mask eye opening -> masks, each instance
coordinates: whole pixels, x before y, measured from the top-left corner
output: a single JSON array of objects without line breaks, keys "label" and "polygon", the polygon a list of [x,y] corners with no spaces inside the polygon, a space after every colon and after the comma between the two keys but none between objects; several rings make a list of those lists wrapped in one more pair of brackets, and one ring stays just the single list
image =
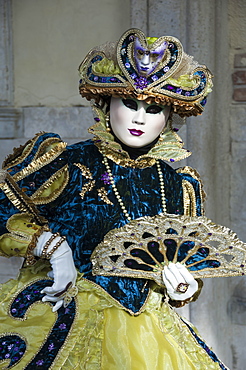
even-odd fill
[{"label": "mask eye opening", "polygon": [[140,49],[137,49],[137,52],[138,56],[142,57],[144,55],[144,51]]},{"label": "mask eye opening", "polygon": [[133,110],[137,111],[138,107],[138,105],[136,101],[132,99],[122,99],[123,104],[128,108],[132,110]]},{"label": "mask eye opening", "polygon": [[156,114],[160,113],[163,109],[163,107],[156,105],[152,105],[146,108],[146,113],[155,114]]}]

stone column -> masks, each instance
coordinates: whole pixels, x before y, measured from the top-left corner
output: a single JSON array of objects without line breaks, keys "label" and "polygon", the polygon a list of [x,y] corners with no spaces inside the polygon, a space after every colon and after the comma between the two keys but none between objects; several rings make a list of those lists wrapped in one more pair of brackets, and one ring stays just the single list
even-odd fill
[{"label": "stone column", "polygon": [[0,94],[0,106],[9,106],[13,105],[13,89],[12,66],[13,66],[12,59],[12,34],[11,29],[11,1],[5,0],[0,0],[0,22],[1,26],[0,41]]},{"label": "stone column", "polygon": [[[13,64],[12,41],[12,25],[11,6],[12,8],[11,0],[0,0],[0,138],[6,142],[11,142],[12,148],[14,145],[13,141],[7,139],[12,139],[21,135],[22,129],[21,111],[14,108],[13,85]],[[23,261],[19,258],[12,258],[8,260],[5,258],[0,257],[0,281],[5,280],[14,276],[18,273],[18,270]]]},{"label": "stone column", "polygon": [[9,139],[17,137],[21,135],[22,129],[21,114],[20,110],[14,109],[13,82],[13,63],[12,40],[12,17],[11,8],[12,4],[11,0],[0,0],[0,73],[0,135],[1,139]]}]

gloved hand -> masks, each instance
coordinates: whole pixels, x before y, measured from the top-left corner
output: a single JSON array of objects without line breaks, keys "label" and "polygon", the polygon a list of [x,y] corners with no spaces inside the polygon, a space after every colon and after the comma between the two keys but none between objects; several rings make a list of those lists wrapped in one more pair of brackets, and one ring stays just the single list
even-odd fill
[{"label": "gloved hand", "polygon": [[[42,301],[45,302],[45,301],[56,302],[52,310],[54,312],[58,310],[62,305],[65,307],[69,304],[69,299],[76,295],[77,291],[76,290],[75,283],[77,276],[77,271],[75,267],[72,252],[65,239],[58,248],[51,254],[50,261],[53,270],[48,273],[48,276],[54,279],[53,286],[44,288],[41,293],[47,294],[43,297]],[[47,242],[49,243],[48,247],[46,251],[46,254],[54,248],[61,238],[60,236],[55,237],[53,241],[49,244],[50,237],[51,239],[54,234],[50,232],[43,232],[38,239],[37,244],[33,252],[34,255],[40,257]]]},{"label": "gloved hand", "polygon": [[167,293],[172,300],[178,300],[183,301],[193,296],[198,289],[198,284],[186,267],[180,263],[173,264],[175,263],[170,262],[169,265],[165,266],[162,273],[163,280],[167,290]]}]

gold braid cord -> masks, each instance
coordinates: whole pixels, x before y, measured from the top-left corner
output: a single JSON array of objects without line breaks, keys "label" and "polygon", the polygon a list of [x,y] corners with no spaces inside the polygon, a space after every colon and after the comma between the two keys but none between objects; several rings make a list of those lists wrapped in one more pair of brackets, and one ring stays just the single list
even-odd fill
[{"label": "gold braid cord", "polygon": [[92,255],[91,260],[93,264],[93,275],[116,276],[150,279],[155,281],[158,285],[163,286],[162,273],[163,267],[171,261],[174,263],[179,262],[185,265],[195,278],[244,275],[246,271],[245,263],[246,257],[246,244],[239,240],[236,235],[228,228],[215,224],[206,217],[192,217],[161,214],[153,217],[145,217],[134,220],[128,224],[121,228],[112,230],[107,234],[102,242],[97,246]]}]

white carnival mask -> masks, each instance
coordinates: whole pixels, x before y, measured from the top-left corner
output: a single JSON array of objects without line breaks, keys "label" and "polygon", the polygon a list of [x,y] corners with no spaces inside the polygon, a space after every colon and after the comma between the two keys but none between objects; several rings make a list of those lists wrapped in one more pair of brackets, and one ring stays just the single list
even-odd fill
[{"label": "white carnival mask", "polygon": [[150,49],[143,47],[138,38],[139,37],[136,37],[134,45],[134,56],[137,69],[140,75],[146,76],[152,73],[155,69],[163,57],[166,49],[168,45],[168,42],[164,42],[159,46],[154,49]]},{"label": "white carnival mask", "polygon": [[166,124],[170,111],[170,106],[165,106],[153,104],[148,104],[139,100],[129,98],[125,99],[117,98],[111,98],[110,109],[110,119],[111,127],[115,135],[121,142],[130,147],[136,148],[140,148],[152,142],[160,135]]}]

